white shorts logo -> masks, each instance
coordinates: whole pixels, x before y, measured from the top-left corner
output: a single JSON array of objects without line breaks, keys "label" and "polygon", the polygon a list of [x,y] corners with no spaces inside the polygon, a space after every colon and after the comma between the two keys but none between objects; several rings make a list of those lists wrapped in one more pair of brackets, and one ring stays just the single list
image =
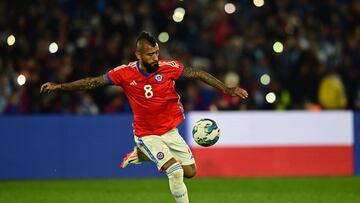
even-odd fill
[{"label": "white shorts logo", "polygon": [[158,160],[162,160],[164,157],[164,153],[162,152],[158,152],[157,154],[157,158]]}]

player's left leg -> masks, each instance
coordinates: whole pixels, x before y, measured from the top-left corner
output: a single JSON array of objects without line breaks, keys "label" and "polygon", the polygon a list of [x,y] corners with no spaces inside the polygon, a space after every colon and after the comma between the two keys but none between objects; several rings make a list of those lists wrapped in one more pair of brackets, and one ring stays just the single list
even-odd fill
[{"label": "player's left leg", "polygon": [[194,158],[192,153],[189,147],[179,133],[177,128],[174,128],[167,133],[162,136],[162,140],[166,143],[174,157],[177,161],[181,163],[184,173],[184,177],[189,178],[193,178],[196,174],[196,166]]},{"label": "player's left leg", "polygon": [[187,178],[191,178],[195,177],[197,171],[196,169],[196,165],[194,164],[190,164],[192,165],[182,165],[182,167],[184,171],[184,177]]}]

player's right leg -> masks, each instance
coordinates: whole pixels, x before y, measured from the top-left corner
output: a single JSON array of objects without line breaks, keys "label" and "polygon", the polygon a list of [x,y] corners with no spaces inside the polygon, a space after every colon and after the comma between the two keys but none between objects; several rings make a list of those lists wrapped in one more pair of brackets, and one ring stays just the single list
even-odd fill
[{"label": "player's right leg", "polygon": [[141,151],[135,146],[133,150],[126,155],[123,159],[122,163],[120,165],[121,168],[125,168],[126,167],[130,164],[141,164],[140,155]]},{"label": "player's right leg", "polygon": [[187,178],[191,178],[195,177],[197,171],[196,169],[196,165],[194,164],[190,164],[192,165],[182,165],[182,167],[184,171],[184,177]]},{"label": "player's right leg", "polygon": [[[130,164],[140,164],[145,161],[152,161],[139,149],[138,144],[137,144],[132,151],[127,154],[123,159],[123,160],[120,165],[121,168],[125,168],[126,167]],[[136,135],[135,138],[135,142],[137,143],[136,139]]]}]

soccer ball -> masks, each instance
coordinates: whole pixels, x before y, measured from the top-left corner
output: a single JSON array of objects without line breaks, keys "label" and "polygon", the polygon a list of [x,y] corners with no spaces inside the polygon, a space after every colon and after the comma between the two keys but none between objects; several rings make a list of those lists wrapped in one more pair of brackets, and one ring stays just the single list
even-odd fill
[{"label": "soccer ball", "polygon": [[202,146],[207,147],[214,145],[218,140],[220,135],[220,129],[217,125],[216,122],[210,119],[205,118],[200,120],[195,123],[193,127],[192,134],[194,141],[198,144]]}]

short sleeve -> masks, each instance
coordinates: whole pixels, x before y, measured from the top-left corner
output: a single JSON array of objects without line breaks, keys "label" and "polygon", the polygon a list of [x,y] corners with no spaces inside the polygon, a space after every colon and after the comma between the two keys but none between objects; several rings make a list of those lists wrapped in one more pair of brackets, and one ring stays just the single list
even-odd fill
[{"label": "short sleeve", "polygon": [[124,67],[126,67],[126,65],[121,65],[123,66],[119,66],[111,70],[107,73],[107,78],[109,81],[109,82],[118,86],[121,86],[123,81],[122,74],[123,76]]},{"label": "short sleeve", "polygon": [[173,62],[177,65],[173,66],[175,67],[174,69],[173,76],[174,80],[176,80],[180,78],[181,77],[182,77],[184,71],[184,67],[179,61],[175,61]]}]

